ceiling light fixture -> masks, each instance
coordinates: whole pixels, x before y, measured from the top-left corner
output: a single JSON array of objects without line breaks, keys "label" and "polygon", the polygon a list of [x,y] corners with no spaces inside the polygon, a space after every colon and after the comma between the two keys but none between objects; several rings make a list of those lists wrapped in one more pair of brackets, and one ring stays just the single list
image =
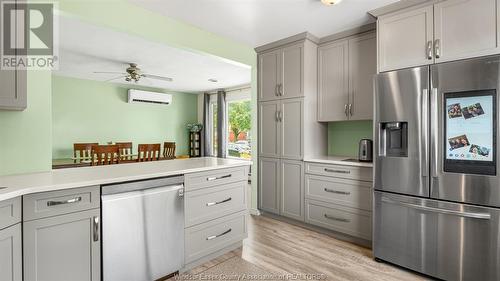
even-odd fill
[{"label": "ceiling light fixture", "polygon": [[321,0],[322,3],[328,6],[331,6],[339,3],[343,0]]}]

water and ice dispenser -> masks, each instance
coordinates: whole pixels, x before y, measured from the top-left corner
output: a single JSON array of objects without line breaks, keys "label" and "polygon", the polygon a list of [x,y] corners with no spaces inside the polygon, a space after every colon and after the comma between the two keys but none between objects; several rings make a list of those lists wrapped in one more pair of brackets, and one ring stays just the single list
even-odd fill
[{"label": "water and ice dispenser", "polygon": [[384,122],[379,124],[379,140],[380,138],[379,147],[379,156],[394,157],[408,157],[408,122]]}]

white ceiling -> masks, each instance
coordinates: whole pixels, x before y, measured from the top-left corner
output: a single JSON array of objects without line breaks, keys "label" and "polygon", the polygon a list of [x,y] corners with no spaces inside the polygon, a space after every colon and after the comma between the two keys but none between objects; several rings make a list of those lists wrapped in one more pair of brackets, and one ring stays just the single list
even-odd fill
[{"label": "white ceiling", "polygon": [[344,0],[335,6],[326,6],[319,0],[166,0],[128,0],[139,6],[175,19],[186,22],[206,30],[255,47],[306,31],[318,37],[323,37],[375,21],[367,13],[368,11],[399,1],[397,0]]},{"label": "white ceiling", "polygon": [[[60,21],[59,69],[53,74],[93,80],[104,81],[120,76],[116,74],[95,74],[94,71],[112,71],[123,72],[130,62],[137,63],[139,68],[145,73],[173,78],[172,82],[141,78],[139,85],[184,92],[200,92],[249,84],[251,80],[251,67],[242,64],[213,56],[182,50],[127,34],[91,25],[78,20],[61,16]],[[109,83],[128,84],[134,85],[134,82],[125,82],[123,78],[110,81]],[[217,79],[218,83],[208,82],[211,78]]]}]

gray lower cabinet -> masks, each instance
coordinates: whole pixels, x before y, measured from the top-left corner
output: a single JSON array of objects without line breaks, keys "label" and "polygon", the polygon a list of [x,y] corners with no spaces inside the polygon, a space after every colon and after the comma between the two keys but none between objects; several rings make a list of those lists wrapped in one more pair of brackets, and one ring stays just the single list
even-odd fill
[{"label": "gray lower cabinet", "polygon": [[280,159],[276,158],[269,158],[259,157],[258,164],[259,174],[259,180],[258,184],[259,188],[259,209],[271,213],[275,214],[279,214],[280,210]]},{"label": "gray lower cabinet", "polygon": [[1,230],[0,231],[0,281],[22,281],[22,258],[21,223],[19,223]]},{"label": "gray lower cabinet", "polygon": [[304,165],[302,161],[274,158],[267,158],[259,157],[259,200],[260,204],[259,209],[266,212],[283,216],[302,221],[304,220]]},{"label": "gray lower cabinet", "polygon": [[83,211],[25,222],[23,235],[24,247],[24,281],[96,281],[100,280],[100,239],[99,230],[100,210],[98,209]]},{"label": "gray lower cabinet", "polygon": [[283,159],[280,165],[281,169],[280,174],[281,178],[280,183],[281,204],[280,205],[280,215],[302,221],[304,220],[304,165],[302,161],[287,160]]}]

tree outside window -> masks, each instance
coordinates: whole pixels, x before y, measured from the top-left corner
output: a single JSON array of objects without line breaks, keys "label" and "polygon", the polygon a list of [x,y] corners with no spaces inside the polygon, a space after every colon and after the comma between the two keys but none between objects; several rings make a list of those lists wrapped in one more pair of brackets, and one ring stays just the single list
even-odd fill
[{"label": "tree outside window", "polygon": [[250,134],[251,126],[251,107],[250,100],[244,100],[240,101],[228,102],[228,119],[229,123],[228,130],[229,130],[228,137],[228,155],[231,157],[235,157],[247,159],[251,159],[251,138]]}]

